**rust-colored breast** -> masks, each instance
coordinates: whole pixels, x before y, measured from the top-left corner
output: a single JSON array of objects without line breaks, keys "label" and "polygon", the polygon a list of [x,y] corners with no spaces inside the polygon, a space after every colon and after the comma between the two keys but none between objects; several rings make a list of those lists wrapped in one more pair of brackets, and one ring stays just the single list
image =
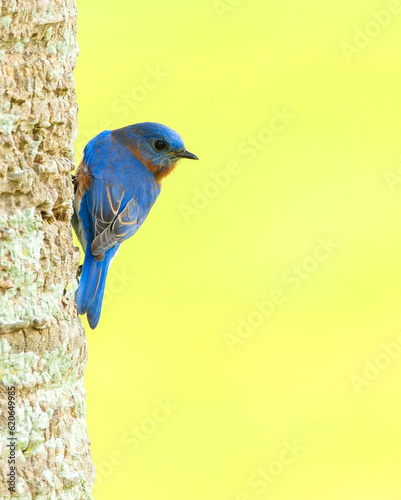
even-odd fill
[{"label": "rust-colored breast", "polygon": [[82,198],[86,192],[91,187],[92,183],[92,177],[90,171],[89,166],[82,160],[80,164],[74,177],[74,190],[77,195]]}]

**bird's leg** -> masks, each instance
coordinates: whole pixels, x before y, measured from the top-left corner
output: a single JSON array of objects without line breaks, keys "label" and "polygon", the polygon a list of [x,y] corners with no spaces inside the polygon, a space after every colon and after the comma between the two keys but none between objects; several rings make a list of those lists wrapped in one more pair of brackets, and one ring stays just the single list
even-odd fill
[{"label": "bird's leg", "polygon": [[77,270],[76,277],[77,277],[77,281],[79,282],[79,278],[81,277],[83,265],[80,265]]}]

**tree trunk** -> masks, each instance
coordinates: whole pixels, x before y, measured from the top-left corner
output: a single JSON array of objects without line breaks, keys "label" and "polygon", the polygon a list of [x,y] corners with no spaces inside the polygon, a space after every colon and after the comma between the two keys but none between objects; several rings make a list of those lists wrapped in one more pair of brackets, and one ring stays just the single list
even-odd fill
[{"label": "tree trunk", "polygon": [[0,447],[0,497],[27,499],[90,499],[94,476],[85,421],[85,394],[83,385],[87,356],[86,336],[75,309],[76,272],[79,262],[79,251],[73,246],[71,233],[72,195],[71,171],[74,165],[73,141],[76,137],[76,106],[73,75],[77,54],[76,31],[76,9],[74,0],[0,0],[1,11],[0,34]]}]

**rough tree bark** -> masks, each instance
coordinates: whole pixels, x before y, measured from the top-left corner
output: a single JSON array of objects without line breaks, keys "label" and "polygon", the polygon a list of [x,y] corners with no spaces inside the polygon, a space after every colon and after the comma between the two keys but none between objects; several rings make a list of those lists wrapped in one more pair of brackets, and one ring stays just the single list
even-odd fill
[{"label": "rough tree bark", "polygon": [[[0,447],[0,497],[27,499],[90,499],[94,474],[85,422],[85,406],[83,380],[87,357],[87,348],[84,330],[75,310],[74,299],[79,252],[72,244],[70,219],[72,194],[71,171],[74,165],[72,144],[76,136],[76,106],[73,75],[77,54],[76,31],[76,8],[74,0],[0,0],[1,15],[0,26]],[[16,493],[9,492],[10,467],[9,458],[11,454],[8,399],[8,387],[15,387],[16,395],[15,417],[16,463]]]}]

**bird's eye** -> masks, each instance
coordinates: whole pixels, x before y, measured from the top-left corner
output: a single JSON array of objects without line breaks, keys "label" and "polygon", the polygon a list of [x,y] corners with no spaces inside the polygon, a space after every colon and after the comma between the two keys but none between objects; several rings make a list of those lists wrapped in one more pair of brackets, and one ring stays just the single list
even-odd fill
[{"label": "bird's eye", "polygon": [[162,140],[156,140],[154,144],[155,148],[160,151],[166,148],[166,143]]}]

